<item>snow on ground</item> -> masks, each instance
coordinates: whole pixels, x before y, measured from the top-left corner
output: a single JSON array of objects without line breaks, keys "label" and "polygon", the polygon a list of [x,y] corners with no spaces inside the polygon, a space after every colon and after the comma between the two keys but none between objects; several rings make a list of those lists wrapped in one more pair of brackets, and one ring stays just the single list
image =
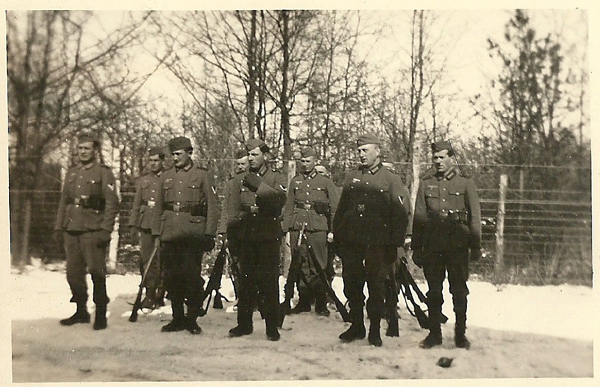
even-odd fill
[{"label": "snow on ground", "polygon": [[[171,319],[169,306],[148,314],[140,313],[138,323],[131,324],[128,319],[140,280],[139,275],[109,275],[107,285],[110,298],[108,330],[94,332],[89,324],[78,324],[72,327],[61,327],[57,320],[70,316],[74,310],[62,265],[44,267],[37,263],[22,272],[14,270],[7,279],[10,296],[4,298],[12,323],[12,377],[15,382],[193,381],[326,380],[510,378],[571,378],[569,385],[593,382],[593,342],[595,330],[593,307],[595,297],[592,289],[578,286],[497,286],[471,280],[467,334],[472,342],[472,350],[457,349],[453,342],[453,319],[451,296],[445,294],[444,312],[451,320],[443,326],[444,344],[427,351],[417,347],[426,334],[401,304],[400,338],[383,337],[383,348],[370,347],[366,339],[347,344],[341,343],[337,337],[347,326],[331,306],[332,315],[327,318],[308,313],[286,317],[279,343],[266,341],[264,326],[258,313],[254,314],[254,334],[236,339],[227,338],[227,331],[236,324],[236,314],[210,308],[207,315],[197,320],[203,330],[202,335],[192,336],[187,332],[161,333],[159,328]],[[233,302],[231,280],[223,277],[221,292]],[[437,367],[436,361],[443,356],[455,359],[450,368]],[[334,285],[337,295],[344,301],[341,278],[335,278]],[[234,304],[230,302],[224,304],[230,310]],[[382,321],[382,334],[387,325]]]}]

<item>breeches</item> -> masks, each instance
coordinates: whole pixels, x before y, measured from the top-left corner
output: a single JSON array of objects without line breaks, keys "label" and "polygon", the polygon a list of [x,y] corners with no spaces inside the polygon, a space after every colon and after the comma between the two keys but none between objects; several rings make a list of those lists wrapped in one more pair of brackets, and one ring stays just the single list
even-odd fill
[{"label": "breeches", "polygon": [[185,300],[189,308],[200,308],[204,287],[204,281],[201,274],[202,266],[202,260],[204,252],[201,248],[199,241],[192,239],[181,239],[175,241],[163,242],[162,257],[164,261],[165,279],[165,286],[169,293],[173,303],[180,303]]},{"label": "breeches", "polygon": [[443,303],[443,295],[442,297],[443,284],[447,272],[450,292],[455,300],[459,300],[466,303],[466,298],[469,293],[467,282],[469,273],[468,268],[468,250],[463,251],[429,252],[423,268],[425,277],[428,284],[428,290],[427,297],[431,307],[440,307]]}]

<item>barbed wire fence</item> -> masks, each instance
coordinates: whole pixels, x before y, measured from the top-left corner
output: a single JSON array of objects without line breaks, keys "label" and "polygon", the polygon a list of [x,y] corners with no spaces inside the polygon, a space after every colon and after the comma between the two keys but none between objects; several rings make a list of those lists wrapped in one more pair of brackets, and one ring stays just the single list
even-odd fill
[{"label": "barbed wire fence", "polygon": [[[481,204],[483,258],[470,266],[471,274],[495,283],[550,284],[568,283],[592,286],[592,215],[591,190],[568,189],[563,186],[529,188],[528,182],[515,178],[516,183],[507,183],[501,188],[501,178],[508,168],[558,170],[566,167],[556,166],[515,166],[484,164],[461,165],[475,179]],[[32,228],[30,238],[32,255],[47,261],[64,259],[62,249],[53,242],[52,235],[60,194],[56,189],[35,191]],[[136,186],[121,186],[121,210],[119,216],[119,237],[117,263],[126,270],[138,271],[139,248],[131,244],[128,225]],[[211,165],[214,174],[220,201],[223,196],[223,189],[233,167],[234,160],[228,159],[198,161]],[[345,173],[352,164],[347,162],[334,162],[329,164],[336,175],[334,181],[341,186]],[[591,172],[588,167],[573,172],[584,180]],[[10,200],[25,192],[9,189]],[[404,163],[394,163],[398,172],[408,167]],[[207,257],[205,267],[211,267],[212,258]]]}]

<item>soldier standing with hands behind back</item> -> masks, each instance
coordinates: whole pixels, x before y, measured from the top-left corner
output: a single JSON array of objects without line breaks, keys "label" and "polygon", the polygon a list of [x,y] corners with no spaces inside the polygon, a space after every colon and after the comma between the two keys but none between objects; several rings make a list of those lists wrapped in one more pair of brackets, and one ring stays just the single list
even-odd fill
[{"label": "soldier standing with hands behind back", "polygon": [[349,172],[345,180],[340,200],[333,224],[334,238],[343,267],[344,293],[349,301],[351,322],[350,328],[339,336],[342,341],[349,342],[365,337],[364,314],[363,310],[365,299],[363,289],[366,280],[369,293],[367,308],[370,325],[368,340],[371,345],[381,346],[380,321],[384,315],[385,281],[397,256],[397,248],[403,246],[408,223],[408,213],[404,205],[405,201],[409,200],[408,192],[400,178],[382,165],[379,139],[373,134],[368,133],[359,137],[357,141],[358,153],[361,164],[360,168]]},{"label": "soldier standing with hands behind back", "polygon": [[467,296],[469,292],[467,285],[469,260],[476,261],[481,257],[481,229],[479,200],[473,180],[462,175],[461,170],[452,164],[453,149],[448,141],[440,141],[432,144],[433,161],[435,168],[435,173],[427,173],[420,180],[415,207],[412,241],[413,260],[418,266],[423,268],[428,285],[428,309],[430,324],[430,334],[419,344],[423,349],[442,344],[441,317],[443,300],[442,293],[443,283],[447,272],[456,320],[455,331],[455,343],[457,347],[469,349],[470,343],[465,334],[466,328]]},{"label": "soldier standing with hands behind back", "polygon": [[230,198],[228,222],[228,237],[238,239],[243,246],[239,252],[240,276],[237,321],[237,326],[229,331],[229,337],[238,337],[251,334],[253,330],[252,314],[256,305],[260,306],[266,325],[266,333],[269,340],[276,341],[280,339],[278,328],[279,286],[278,282],[281,238],[283,234],[281,226],[281,213],[286,199],[287,179],[284,174],[268,168],[265,155],[270,149],[261,139],[249,139],[246,144],[250,169],[246,172],[236,176]]},{"label": "soldier standing with hands behind back", "polygon": [[109,168],[98,161],[100,157],[100,142],[95,136],[81,133],[78,137],[78,153],[79,163],[68,170],[62,191],[55,228],[54,238],[60,244],[64,244],[67,261],[66,272],[69,285],[72,293],[71,302],[76,303],[77,307],[75,314],[68,318],[60,320],[61,325],[69,326],[79,323],[87,323],[91,320],[86,305],[88,300],[86,272],[91,275],[93,284],[93,298],[96,308],[95,312],[94,331],[107,328],[106,312],[109,301],[106,289],[106,250],[110,242],[115,220],[119,210],[119,200],[116,192],[115,179]]},{"label": "soldier standing with hands behind back", "polygon": [[[129,224],[132,237],[137,240],[138,236],[141,243],[141,254],[140,269],[142,276],[155,244],[156,236],[152,236],[152,226],[155,219],[155,208],[157,197],[160,192],[160,187],[163,170],[163,162],[165,157],[165,153],[161,147],[154,147],[149,150],[149,166],[150,172],[140,178],[137,187],[133,205]],[[157,289],[159,285],[160,277],[160,261],[157,254],[157,259],[154,259],[147,273],[146,286],[146,293],[145,297],[141,303],[141,308],[148,308],[153,309],[161,300],[157,300]]]},{"label": "soldier standing with hands behind back", "polygon": [[[176,137],[169,141],[168,145],[174,161],[174,167],[164,172],[160,191],[157,197],[155,220],[152,233],[157,236],[156,243],[162,245],[162,254],[165,272],[165,284],[171,300],[173,319],[170,323],[162,327],[161,332],[170,332],[186,330],[193,334],[200,334],[201,330],[196,321],[201,311],[201,301],[204,288],[204,281],[201,275],[203,253],[213,249],[219,215],[212,171],[200,166],[196,166],[191,158],[193,150],[190,139],[183,137]],[[187,315],[184,314],[184,301],[187,305]]]}]

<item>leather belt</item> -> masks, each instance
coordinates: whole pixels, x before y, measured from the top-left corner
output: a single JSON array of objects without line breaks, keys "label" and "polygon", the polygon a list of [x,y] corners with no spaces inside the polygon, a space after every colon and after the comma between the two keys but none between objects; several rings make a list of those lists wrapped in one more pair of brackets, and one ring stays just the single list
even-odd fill
[{"label": "leather belt", "polygon": [[313,207],[313,205],[309,203],[296,203],[295,206],[296,208],[306,210],[311,210]]},{"label": "leather belt", "polygon": [[259,207],[256,205],[242,205],[241,208],[241,210],[245,212],[249,212],[253,214],[258,214],[259,210]]},{"label": "leather belt", "polygon": [[72,198],[70,197],[66,199],[66,204],[68,205],[72,204],[78,207],[81,206],[82,208],[91,209],[99,211],[103,211],[105,208],[105,198],[83,196],[76,198]]},{"label": "leather belt", "polygon": [[200,205],[196,204],[193,205],[176,203],[165,203],[164,205],[164,209],[176,212],[187,212],[191,213],[196,212],[200,212]]}]

